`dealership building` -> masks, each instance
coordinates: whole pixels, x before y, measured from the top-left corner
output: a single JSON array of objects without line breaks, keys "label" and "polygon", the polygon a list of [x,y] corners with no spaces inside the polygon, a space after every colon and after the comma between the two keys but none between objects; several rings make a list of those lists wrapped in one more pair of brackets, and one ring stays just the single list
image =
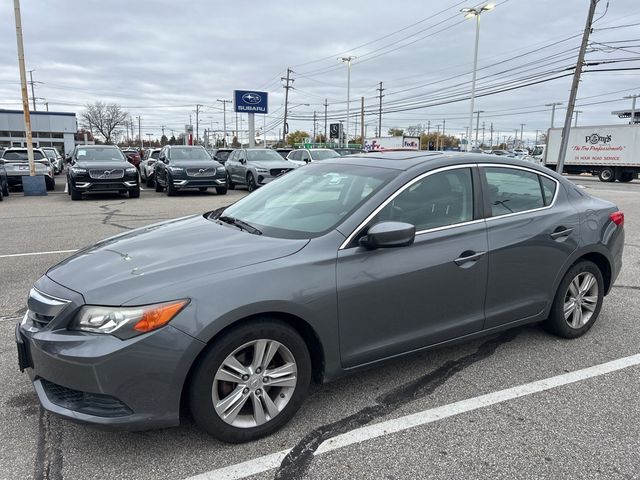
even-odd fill
[{"label": "dealership building", "polygon": [[[72,152],[75,144],[75,134],[77,130],[77,122],[75,113],[61,112],[51,112],[31,111],[32,142],[35,147],[56,147],[61,154]],[[22,110],[0,110],[0,148],[27,146],[24,128],[24,118]]]}]

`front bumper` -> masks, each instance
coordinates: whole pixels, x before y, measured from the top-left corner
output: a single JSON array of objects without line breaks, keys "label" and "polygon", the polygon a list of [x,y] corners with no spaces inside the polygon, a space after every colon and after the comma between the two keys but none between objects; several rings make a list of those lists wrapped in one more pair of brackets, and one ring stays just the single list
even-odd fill
[{"label": "front bumper", "polygon": [[[75,297],[46,327],[35,328],[27,315],[17,327],[16,334],[22,365],[28,373],[40,402],[46,410],[71,420],[115,429],[138,430],[179,425],[181,393],[188,371],[205,344],[169,325],[152,332],[126,340],[107,335],[91,334],[68,330],[64,327],[80,308]],[[37,283],[54,284],[49,279]],[[190,313],[186,308],[180,315]]]},{"label": "front bumper", "polygon": [[73,187],[79,191],[86,192],[93,192],[116,191],[131,190],[140,186],[136,178],[129,179],[109,180],[99,180],[88,178],[84,179],[75,179],[72,183]]},{"label": "front bumper", "polygon": [[208,177],[210,178],[183,177],[185,178],[173,178],[172,180],[175,188],[180,189],[192,188],[215,187],[225,187],[227,183],[226,177],[218,178]]},{"label": "front bumper", "polygon": [[[29,176],[29,171],[25,172],[16,172],[18,173],[11,172],[7,172],[7,180],[8,186],[17,186],[22,185],[22,176]],[[41,173],[37,173],[37,176],[44,176],[46,181],[50,182],[52,178],[50,174],[46,173],[47,174]]]}]

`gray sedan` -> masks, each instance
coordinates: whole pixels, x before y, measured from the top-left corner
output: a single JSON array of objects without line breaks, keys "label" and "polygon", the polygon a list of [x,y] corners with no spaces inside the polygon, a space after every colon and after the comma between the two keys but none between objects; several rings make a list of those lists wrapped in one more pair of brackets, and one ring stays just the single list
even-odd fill
[{"label": "gray sedan", "polygon": [[624,216],[614,204],[593,197],[554,172],[528,162],[508,161],[483,155],[424,152],[387,152],[325,160],[289,173],[227,208],[140,228],[103,241],[76,254],[49,270],[30,290],[27,312],[16,330],[20,367],[28,372],[43,408],[72,420],[116,428],[145,429],[178,425],[182,405],[187,406],[198,425],[215,437],[230,442],[245,442],[264,436],[283,426],[302,404],[311,380],[326,381],[394,357],[535,322],[565,339],[581,336],[591,328],[622,266]]},{"label": "gray sedan", "polygon": [[297,165],[283,158],[275,151],[271,149],[259,148],[252,149],[239,149],[235,150],[230,154],[225,163],[229,179],[229,188],[234,189],[236,185],[246,185],[250,192],[297,167]]}]

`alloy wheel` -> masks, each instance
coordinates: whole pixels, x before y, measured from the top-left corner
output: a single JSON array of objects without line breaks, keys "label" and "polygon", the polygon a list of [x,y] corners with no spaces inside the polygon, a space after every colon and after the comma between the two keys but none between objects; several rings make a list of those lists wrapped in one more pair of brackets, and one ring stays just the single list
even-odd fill
[{"label": "alloy wheel", "polygon": [[288,348],[275,340],[259,339],[244,344],[232,352],[222,363],[215,374],[212,387],[212,400],[215,411],[224,422],[238,428],[249,428],[259,426],[274,419],[284,409],[291,399],[296,387],[298,370],[294,356]]},{"label": "alloy wheel", "polygon": [[571,328],[578,329],[587,324],[591,319],[598,305],[598,282],[595,276],[589,272],[580,272],[570,283],[565,296],[563,312],[565,320]]}]

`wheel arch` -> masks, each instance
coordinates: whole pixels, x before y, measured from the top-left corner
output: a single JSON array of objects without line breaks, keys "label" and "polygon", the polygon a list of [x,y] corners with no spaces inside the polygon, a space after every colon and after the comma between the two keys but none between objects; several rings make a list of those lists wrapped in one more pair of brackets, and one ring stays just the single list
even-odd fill
[{"label": "wheel arch", "polygon": [[193,360],[183,383],[180,399],[181,411],[186,412],[187,393],[195,367],[205,353],[209,345],[219,336],[240,326],[260,319],[267,318],[277,320],[285,324],[293,329],[301,336],[308,348],[311,360],[312,368],[312,377],[315,382],[322,383],[325,369],[325,351],[322,343],[316,331],[307,321],[300,317],[290,313],[279,311],[264,311],[264,312],[252,314],[239,319],[231,323],[215,333],[205,344],[198,355]]}]

